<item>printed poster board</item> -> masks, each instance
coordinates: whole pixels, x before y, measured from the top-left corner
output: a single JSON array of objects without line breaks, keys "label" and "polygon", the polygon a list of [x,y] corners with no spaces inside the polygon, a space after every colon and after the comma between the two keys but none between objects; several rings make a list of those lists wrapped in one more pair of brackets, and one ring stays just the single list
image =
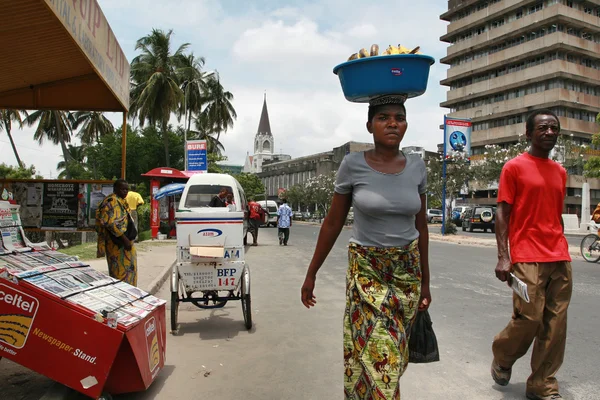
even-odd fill
[{"label": "printed poster board", "polygon": [[95,213],[99,203],[113,191],[113,181],[73,181],[31,180],[0,180],[0,193],[4,193],[5,200],[20,206],[21,219],[23,228],[28,229],[70,231],[93,231],[95,224]]}]

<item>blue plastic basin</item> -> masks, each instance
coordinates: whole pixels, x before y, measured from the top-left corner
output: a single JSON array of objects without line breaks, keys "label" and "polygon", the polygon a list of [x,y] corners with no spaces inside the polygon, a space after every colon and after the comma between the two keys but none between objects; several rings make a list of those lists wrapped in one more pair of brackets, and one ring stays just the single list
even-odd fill
[{"label": "blue plastic basin", "polygon": [[434,58],[425,55],[409,54],[400,54],[398,55],[384,55],[353,60],[341,64],[335,67],[333,71],[339,78],[345,98],[352,102],[365,103],[374,97],[392,94],[407,94],[409,98],[421,95],[426,91],[430,67],[435,62]]}]

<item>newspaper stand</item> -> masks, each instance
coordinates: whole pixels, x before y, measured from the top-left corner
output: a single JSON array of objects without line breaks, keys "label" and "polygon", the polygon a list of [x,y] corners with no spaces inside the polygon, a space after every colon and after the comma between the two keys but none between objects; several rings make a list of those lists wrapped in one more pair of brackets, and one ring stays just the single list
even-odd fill
[{"label": "newspaper stand", "polygon": [[0,263],[0,355],[65,385],[91,398],[108,397],[113,394],[141,391],[147,389],[164,366],[166,345],[165,302],[150,295],[135,287],[113,279],[64,254],[27,242],[19,222],[18,207],[0,201],[0,229],[2,236]]}]

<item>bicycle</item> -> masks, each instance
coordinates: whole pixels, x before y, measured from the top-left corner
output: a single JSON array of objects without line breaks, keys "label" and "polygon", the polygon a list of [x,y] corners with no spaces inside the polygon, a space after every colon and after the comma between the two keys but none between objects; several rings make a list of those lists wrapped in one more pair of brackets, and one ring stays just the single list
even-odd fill
[{"label": "bicycle", "polygon": [[[582,239],[580,247],[583,258],[588,262],[598,262],[600,259],[600,237],[596,234],[588,234]],[[593,222],[586,224],[596,231],[600,230],[600,225]]]}]

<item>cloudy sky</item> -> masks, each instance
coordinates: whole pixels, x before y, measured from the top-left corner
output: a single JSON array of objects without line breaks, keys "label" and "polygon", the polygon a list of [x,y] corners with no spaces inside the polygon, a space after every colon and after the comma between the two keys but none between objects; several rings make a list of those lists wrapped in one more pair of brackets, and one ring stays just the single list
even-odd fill
[{"label": "cloudy sky", "polygon": [[[350,103],[343,96],[337,76],[332,73],[333,67],[361,48],[376,43],[382,48],[399,43],[410,48],[420,46],[423,53],[432,56],[437,60],[430,73],[428,91],[422,96],[407,102],[409,128],[402,145],[417,145],[433,151],[443,141],[440,126],[445,110],[438,106],[445,98],[447,89],[438,83],[445,78],[447,67],[438,62],[446,53],[446,44],[438,40],[445,33],[447,24],[438,18],[446,9],[446,2],[439,0],[390,0],[350,2],[346,0],[172,0],[98,0],[129,61],[135,56],[134,46],[137,39],[149,33],[152,28],[173,29],[175,47],[188,41],[194,54],[206,57],[206,70],[218,70],[223,86],[235,95],[234,106],[238,115],[234,128],[222,136],[230,164],[243,164],[246,153],[253,150],[253,138],[257,130],[264,94],[266,90],[271,125],[275,140],[275,150],[296,157],[329,150],[348,141],[371,141],[370,136],[364,126],[366,119],[366,105]],[[60,148],[46,143],[42,149],[32,139],[32,129],[13,132],[21,158],[28,164],[34,164],[39,172],[48,178],[57,176],[55,167],[60,158]],[[16,164],[6,133],[0,134],[1,160],[10,164]],[[120,116],[111,116],[116,125],[120,125]]]}]

